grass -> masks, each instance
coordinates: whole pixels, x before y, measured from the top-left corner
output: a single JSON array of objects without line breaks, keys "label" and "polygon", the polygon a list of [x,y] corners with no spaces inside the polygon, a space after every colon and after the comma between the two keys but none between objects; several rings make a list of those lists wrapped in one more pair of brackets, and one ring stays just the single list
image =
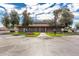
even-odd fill
[{"label": "grass", "polygon": [[32,34],[25,34],[26,37],[36,37],[40,35],[40,32],[32,32]]},{"label": "grass", "polygon": [[58,33],[54,34],[53,32],[47,32],[46,34],[49,36],[54,36],[52,37],[58,36],[58,37],[66,35],[63,33]]},{"label": "grass", "polygon": [[[14,36],[25,35],[23,36],[30,37],[36,37],[40,35],[40,32],[16,32],[12,33],[9,34],[12,34]],[[69,32],[65,33],[58,33],[54,34],[53,32],[46,32],[47,35],[53,37],[59,37],[64,36],[75,35],[79,35],[79,33],[71,32],[70,34]],[[32,34],[29,34],[30,33]]]},{"label": "grass", "polygon": [[15,33],[10,33],[15,36],[22,35],[26,36],[27,37],[35,37],[41,34],[39,33],[41,32],[29,32],[33,34],[30,34],[26,32],[13,32]]},{"label": "grass", "polygon": [[13,32],[15,33],[10,33],[15,36],[20,35],[24,35],[26,33],[22,32]]},{"label": "grass", "polygon": [[71,33],[68,32],[63,34],[67,35],[65,36],[74,35],[79,35],[79,33],[77,32],[69,32]]},{"label": "grass", "polygon": [[79,35],[79,33],[74,32],[70,32],[62,33],[58,33],[54,34],[53,32],[47,32],[45,33],[49,36],[53,36],[51,37],[56,36],[68,36],[75,35]]}]

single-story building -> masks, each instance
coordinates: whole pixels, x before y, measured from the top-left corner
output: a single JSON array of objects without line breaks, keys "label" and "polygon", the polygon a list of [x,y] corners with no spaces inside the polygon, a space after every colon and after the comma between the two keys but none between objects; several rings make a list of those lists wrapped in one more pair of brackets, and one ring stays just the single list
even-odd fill
[{"label": "single-story building", "polygon": [[[51,26],[48,24],[29,24],[29,26],[28,27],[19,25],[18,28],[20,32],[24,32],[26,30],[28,32],[50,32],[55,31],[55,26]],[[65,27],[64,26],[57,26],[56,29],[58,32],[62,30],[60,29]]]}]

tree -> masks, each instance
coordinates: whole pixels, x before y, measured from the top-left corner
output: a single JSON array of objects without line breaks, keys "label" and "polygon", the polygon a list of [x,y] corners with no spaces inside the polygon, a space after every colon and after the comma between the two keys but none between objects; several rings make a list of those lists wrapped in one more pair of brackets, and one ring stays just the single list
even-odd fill
[{"label": "tree", "polygon": [[54,17],[54,21],[53,22],[55,26],[55,28],[54,32],[56,35],[57,27],[57,21],[58,17],[62,10],[63,9],[58,9],[53,11]]},{"label": "tree", "polygon": [[11,10],[10,17],[10,23],[11,27],[10,25],[11,29],[15,29],[13,28],[17,25],[19,25],[19,17],[18,13],[14,10]]},{"label": "tree", "polygon": [[62,26],[62,25],[66,27],[70,26],[73,22],[73,20],[71,20],[75,17],[74,16],[70,10],[66,8],[62,8],[64,9],[58,9],[53,11],[54,17],[54,23],[53,21],[55,28],[55,32],[56,34],[56,30],[58,25]]},{"label": "tree", "polygon": [[54,19],[50,20],[48,20],[47,23],[51,26],[55,26],[54,21]]},{"label": "tree", "polygon": [[75,24],[77,25],[75,25],[78,30],[79,28],[79,22],[77,23]]},{"label": "tree", "polygon": [[9,29],[9,27],[10,21],[9,16],[4,16],[3,20],[2,18],[2,23],[5,27]]},{"label": "tree", "polygon": [[62,16],[60,20],[60,24],[65,26],[66,27],[70,26],[70,24],[71,26],[73,22],[72,18],[73,20],[74,16],[70,10],[66,8],[64,10],[63,8],[61,14]]},{"label": "tree", "polygon": [[26,33],[26,28],[28,31],[28,28],[29,24],[33,24],[32,23],[31,17],[29,17],[29,14],[26,9],[23,13],[23,19],[22,26],[23,26]]}]

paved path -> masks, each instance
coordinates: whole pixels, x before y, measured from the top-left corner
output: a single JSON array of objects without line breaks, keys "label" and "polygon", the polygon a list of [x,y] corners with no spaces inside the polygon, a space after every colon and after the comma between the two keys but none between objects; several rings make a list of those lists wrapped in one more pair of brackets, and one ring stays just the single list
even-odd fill
[{"label": "paved path", "polygon": [[[43,38],[43,34],[45,36],[47,36],[43,33],[40,33],[42,34],[38,37],[30,37],[18,36],[4,35],[0,35],[0,55],[5,56],[71,56],[69,55],[74,56],[79,56],[79,36],[76,35],[74,36],[58,37],[51,37]],[[41,35],[42,37],[40,37]]]},{"label": "paved path", "polygon": [[41,34],[37,37],[50,37],[44,33],[39,33]]}]

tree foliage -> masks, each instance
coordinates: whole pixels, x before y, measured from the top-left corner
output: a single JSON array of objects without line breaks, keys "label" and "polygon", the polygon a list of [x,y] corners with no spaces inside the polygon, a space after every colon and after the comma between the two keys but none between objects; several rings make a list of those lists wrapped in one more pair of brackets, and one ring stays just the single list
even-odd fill
[{"label": "tree foliage", "polygon": [[2,22],[3,25],[7,28],[9,28],[10,21],[9,16],[4,16]]},{"label": "tree foliage", "polygon": [[29,24],[29,16],[27,12],[27,11],[26,9],[23,13],[23,21],[22,26],[28,26]]},{"label": "tree foliage", "polygon": [[19,17],[18,13],[14,10],[11,10],[11,14],[10,12],[8,16],[7,15],[3,17],[2,22],[2,23],[5,27],[9,29],[13,29],[14,30],[15,25],[19,25]]},{"label": "tree foliage", "polygon": [[[74,16],[70,10],[66,8],[62,9],[58,9],[53,11],[54,16],[54,20],[53,18],[52,21],[51,20],[50,24],[55,26],[61,25],[60,26],[64,25],[66,27],[72,24],[73,22],[73,20],[71,20],[75,17]],[[51,23],[52,23],[53,24],[51,24]]]},{"label": "tree foliage", "polygon": [[15,25],[19,25],[19,17],[18,13],[14,10],[12,10],[10,14],[10,20],[11,26],[13,29]]},{"label": "tree foliage", "polygon": [[61,20],[60,18],[60,23],[61,25],[65,25],[66,27],[72,24],[73,22],[73,20],[71,20],[75,17],[74,16],[70,10],[68,9],[62,9],[61,16],[62,14]]},{"label": "tree foliage", "polygon": [[78,30],[79,28],[79,22],[77,23],[75,24],[77,25],[75,25]]}]

